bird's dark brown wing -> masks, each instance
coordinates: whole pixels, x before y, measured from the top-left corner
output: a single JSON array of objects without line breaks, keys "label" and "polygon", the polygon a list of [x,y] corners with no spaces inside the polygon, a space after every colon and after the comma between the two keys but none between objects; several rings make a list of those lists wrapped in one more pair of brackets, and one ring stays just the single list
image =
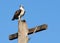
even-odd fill
[{"label": "bird's dark brown wing", "polygon": [[16,11],[12,19],[13,20],[18,19],[19,13],[20,15],[21,10],[20,9]]}]

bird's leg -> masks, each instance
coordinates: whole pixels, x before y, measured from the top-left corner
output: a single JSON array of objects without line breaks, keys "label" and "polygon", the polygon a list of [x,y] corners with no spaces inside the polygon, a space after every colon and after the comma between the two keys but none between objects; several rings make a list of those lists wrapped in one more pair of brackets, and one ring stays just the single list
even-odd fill
[{"label": "bird's leg", "polygon": [[18,16],[18,20],[21,20],[20,15]]}]

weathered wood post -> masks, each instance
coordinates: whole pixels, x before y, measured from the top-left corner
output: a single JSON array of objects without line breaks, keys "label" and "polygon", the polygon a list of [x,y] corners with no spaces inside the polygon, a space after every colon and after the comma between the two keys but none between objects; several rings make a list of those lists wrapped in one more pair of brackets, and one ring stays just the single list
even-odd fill
[{"label": "weathered wood post", "polygon": [[18,43],[28,43],[28,30],[27,25],[25,20],[20,21],[19,19],[18,24]]}]

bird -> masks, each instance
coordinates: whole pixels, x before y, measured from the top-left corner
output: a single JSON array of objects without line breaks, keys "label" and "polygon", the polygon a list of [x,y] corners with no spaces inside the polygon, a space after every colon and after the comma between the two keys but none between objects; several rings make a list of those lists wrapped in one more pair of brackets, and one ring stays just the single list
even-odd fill
[{"label": "bird", "polygon": [[19,17],[21,18],[23,15],[24,17],[25,11],[25,10],[23,6],[21,4],[19,10],[16,11],[12,19],[13,22],[15,20],[20,18]]}]

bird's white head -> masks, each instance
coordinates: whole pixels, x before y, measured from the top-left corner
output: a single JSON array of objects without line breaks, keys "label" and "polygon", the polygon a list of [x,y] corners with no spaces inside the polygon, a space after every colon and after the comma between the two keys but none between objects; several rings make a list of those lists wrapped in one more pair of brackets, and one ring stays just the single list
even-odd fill
[{"label": "bird's white head", "polygon": [[24,10],[22,9],[24,9],[23,5],[20,5],[20,9]]}]

